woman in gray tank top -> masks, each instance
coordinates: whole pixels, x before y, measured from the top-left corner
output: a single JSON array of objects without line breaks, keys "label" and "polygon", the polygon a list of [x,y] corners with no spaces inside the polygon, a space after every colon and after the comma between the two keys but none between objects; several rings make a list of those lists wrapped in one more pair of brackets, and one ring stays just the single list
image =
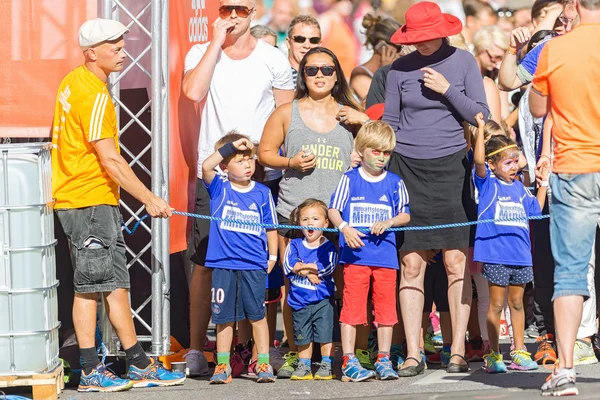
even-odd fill
[{"label": "woman in gray tank top", "polygon": [[[295,100],[276,109],[266,123],[259,147],[259,160],[262,165],[285,171],[279,186],[279,194],[277,208],[279,223],[288,224],[291,211],[306,199],[313,198],[321,200],[329,205],[331,196],[341,177],[351,166],[351,156],[353,149],[353,141],[352,126],[343,123],[349,121],[365,121],[369,119],[352,99],[347,83],[336,56],[326,48],[319,47],[310,50],[300,62]],[[288,378],[291,374],[289,367],[297,360],[297,348],[293,342],[293,330],[290,310],[287,302],[283,310],[284,324],[290,350],[286,364],[278,373],[279,378]],[[297,231],[279,229],[279,252],[282,259],[289,241]]]}]

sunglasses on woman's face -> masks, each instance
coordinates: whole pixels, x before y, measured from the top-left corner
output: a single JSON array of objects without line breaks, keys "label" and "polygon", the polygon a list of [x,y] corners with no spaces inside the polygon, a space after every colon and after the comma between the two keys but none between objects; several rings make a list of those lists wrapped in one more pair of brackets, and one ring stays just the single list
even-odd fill
[{"label": "sunglasses on woman's face", "polygon": [[515,12],[516,11],[509,8],[499,8],[496,13],[499,18],[511,18],[514,14]]},{"label": "sunglasses on woman's face", "polygon": [[226,5],[219,7],[219,16],[223,19],[227,18],[231,15],[234,10],[237,16],[241,18],[247,18],[254,8],[249,8],[245,6]]},{"label": "sunglasses on woman's face", "polygon": [[293,36],[292,39],[295,43],[302,44],[303,44],[308,40],[311,44],[316,45],[320,43],[322,38],[318,37],[307,37],[301,36],[297,35],[299,36]]},{"label": "sunglasses on woman's face", "polygon": [[320,70],[323,75],[326,76],[332,76],[335,71],[335,67],[333,66],[305,66],[304,70],[306,75],[310,77],[313,77],[317,75],[319,70]]}]

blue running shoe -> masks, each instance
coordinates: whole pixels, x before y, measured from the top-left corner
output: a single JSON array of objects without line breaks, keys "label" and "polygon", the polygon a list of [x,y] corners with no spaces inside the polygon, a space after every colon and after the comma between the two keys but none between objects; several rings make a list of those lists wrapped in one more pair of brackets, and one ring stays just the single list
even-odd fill
[{"label": "blue running shoe", "polygon": [[392,347],[390,355],[391,361],[394,369],[396,370],[400,368],[404,362],[405,356],[400,348],[396,347]]},{"label": "blue running shoe", "polygon": [[257,369],[257,383],[270,383],[275,382],[276,378],[276,377],[273,372],[273,369],[271,365],[266,363],[261,363],[263,364],[258,364]]},{"label": "blue running shoe", "polygon": [[376,376],[378,380],[393,380],[398,379],[398,375],[395,371],[393,367],[392,362],[386,357],[384,358],[380,358],[375,364]]},{"label": "blue running shoe", "polygon": [[504,363],[502,354],[492,351],[492,352],[484,356],[484,368],[486,372],[491,373],[503,373],[507,372],[507,368]]},{"label": "blue running shoe", "polygon": [[213,376],[210,379],[210,384],[226,384],[232,382],[232,377],[231,368],[226,365],[227,364],[221,363],[223,364],[218,364],[215,368]]},{"label": "blue running shoe", "polygon": [[515,350],[510,352],[512,362],[507,369],[526,371],[531,370],[535,370],[539,367],[537,363],[531,359],[531,354],[524,350]]},{"label": "blue running shoe", "polygon": [[119,378],[105,367],[103,363],[99,363],[87,376],[82,370],[78,390],[80,392],[113,392],[129,390],[133,387],[133,382],[128,379],[123,379]]},{"label": "blue running shoe", "polygon": [[157,362],[152,358],[150,358],[150,364],[143,370],[132,365],[129,367],[128,376],[133,382],[133,387],[138,388],[143,387],[172,386],[182,384],[186,378],[185,373],[179,372],[172,372],[166,369],[161,363]]},{"label": "blue running shoe", "polygon": [[353,357],[346,360],[345,361],[342,367],[342,376],[341,380],[344,382],[358,382],[366,380],[375,377],[376,374],[375,371],[368,370],[361,366],[361,365],[357,357]]}]

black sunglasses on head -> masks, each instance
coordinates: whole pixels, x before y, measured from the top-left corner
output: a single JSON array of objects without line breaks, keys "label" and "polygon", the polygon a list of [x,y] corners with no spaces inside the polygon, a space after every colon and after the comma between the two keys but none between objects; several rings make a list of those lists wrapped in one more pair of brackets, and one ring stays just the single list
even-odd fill
[{"label": "black sunglasses on head", "polygon": [[335,71],[335,67],[333,66],[305,66],[304,69],[305,74],[310,77],[313,77],[317,75],[319,70],[320,70],[323,75],[326,76],[332,76]]},{"label": "black sunglasses on head", "polygon": [[318,44],[321,42],[321,38],[319,37],[312,37],[308,38],[303,36],[298,36],[293,36],[292,39],[295,43],[302,44],[306,42],[306,40],[309,40],[310,43],[314,45]]}]

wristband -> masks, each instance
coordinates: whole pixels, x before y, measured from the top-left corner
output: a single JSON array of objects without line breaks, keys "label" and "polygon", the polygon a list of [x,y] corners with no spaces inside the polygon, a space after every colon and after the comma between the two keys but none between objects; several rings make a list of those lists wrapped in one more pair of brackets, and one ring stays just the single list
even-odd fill
[{"label": "wristband", "polygon": [[516,55],[517,53],[517,48],[512,46],[509,46],[507,50],[508,53],[512,55]]},{"label": "wristband", "polygon": [[224,159],[237,152],[237,150],[234,145],[233,142],[228,142],[230,143],[227,143],[222,146],[217,150],[219,153]]},{"label": "wristband", "polygon": [[549,186],[549,182],[547,181],[541,181],[540,183],[540,187],[547,187]]},{"label": "wristband", "polygon": [[348,225],[349,224],[345,221],[342,221],[338,227],[338,230],[341,231],[344,227]]},{"label": "wristband", "polygon": [[539,159],[541,159],[543,157],[548,158],[546,159],[551,160],[549,156],[544,154],[540,155]]},{"label": "wristband", "polygon": [[268,260],[271,261],[277,261],[278,258],[277,255],[275,255],[269,254],[269,256]]}]

